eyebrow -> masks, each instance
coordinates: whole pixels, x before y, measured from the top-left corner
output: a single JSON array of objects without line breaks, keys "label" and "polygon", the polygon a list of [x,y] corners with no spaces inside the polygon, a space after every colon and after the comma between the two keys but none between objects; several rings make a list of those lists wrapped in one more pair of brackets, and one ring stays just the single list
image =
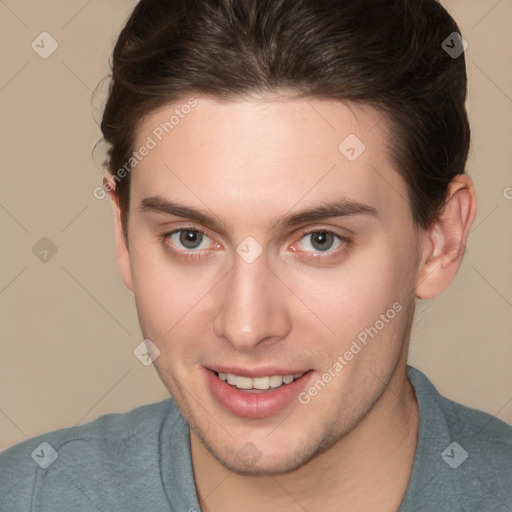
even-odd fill
[{"label": "eyebrow", "polygon": [[[272,223],[270,229],[273,230],[293,227],[305,223],[319,221],[331,218],[353,216],[361,216],[377,218],[379,217],[377,210],[372,206],[359,202],[343,198],[339,200],[325,202],[316,207],[311,208],[292,214],[290,214]],[[145,198],[141,201],[140,212],[153,212],[185,218],[202,224],[216,231],[230,231],[223,222],[214,215],[206,212],[165,199],[159,196],[153,196]]]}]

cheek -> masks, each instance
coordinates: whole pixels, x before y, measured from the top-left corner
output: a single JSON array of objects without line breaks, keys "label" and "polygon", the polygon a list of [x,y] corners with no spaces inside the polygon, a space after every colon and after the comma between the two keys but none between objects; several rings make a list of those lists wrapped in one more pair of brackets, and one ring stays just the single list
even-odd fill
[{"label": "cheek", "polygon": [[[289,315],[295,332],[303,339],[322,341],[323,350],[317,356],[325,359],[325,364],[350,348],[355,339],[371,342],[381,340],[379,344],[373,343],[374,348],[367,355],[393,351],[398,347],[399,337],[394,334],[400,331],[403,313],[397,312],[394,304],[405,306],[413,282],[411,278],[412,266],[403,242],[398,251],[389,234],[375,239],[352,253],[347,260],[330,269],[301,266],[281,267],[280,277],[293,293],[283,287],[282,304]],[[161,350],[192,363],[204,349],[200,340],[212,339],[212,327],[215,315],[222,306],[222,300],[215,295],[222,287],[220,281],[224,271],[217,266],[179,264],[171,261],[163,249],[155,247],[155,242],[140,239],[133,242],[132,264],[133,284],[140,324],[145,337],[154,342]]]},{"label": "cheek", "polygon": [[[403,306],[410,286],[410,269],[404,259],[390,246],[376,240],[374,245],[354,252],[345,262],[336,268],[317,270],[312,274],[291,273],[287,279],[295,281],[292,286],[294,293],[304,301],[318,317],[317,328],[329,335],[338,350],[342,349],[367,328],[379,322],[377,327],[381,327],[381,314],[385,315],[384,321],[389,319],[394,320],[397,306],[393,309],[395,302]],[[391,321],[385,325],[387,331],[390,324],[395,322]]]},{"label": "cheek", "polygon": [[200,340],[211,334],[212,316],[210,304],[215,285],[219,278],[214,269],[209,270],[204,268],[200,271],[192,265],[188,266],[170,262],[164,251],[150,246],[137,245],[133,243],[134,250],[132,256],[132,269],[134,292],[139,322],[144,336],[154,342],[162,353],[180,354],[180,360],[192,360],[199,352],[198,348]]},{"label": "cheek", "polygon": [[131,259],[134,292],[139,319],[144,335],[150,338],[160,339],[168,333],[184,314],[183,310],[191,299],[189,295],[193,293],[191,286],[187,286],[172,265],[166,264],[165,259],[155,247],[148,244],[144,245],[133,241]]}]

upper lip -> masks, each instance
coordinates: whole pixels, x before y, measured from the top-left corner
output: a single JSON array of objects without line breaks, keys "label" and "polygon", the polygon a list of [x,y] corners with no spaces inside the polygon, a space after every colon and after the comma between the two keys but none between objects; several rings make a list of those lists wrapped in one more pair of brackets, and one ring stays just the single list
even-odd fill
[{"label": "upper lip", "polygon": [[305,372],[309,370],[299,369],[294,369],[279,367],[265,367],[255,368],[239,367],[219,365],[210,365],[204,367],[210,370],[219,373],[228,373],[240,376],[253,378],[277,375],[293,375]]}]

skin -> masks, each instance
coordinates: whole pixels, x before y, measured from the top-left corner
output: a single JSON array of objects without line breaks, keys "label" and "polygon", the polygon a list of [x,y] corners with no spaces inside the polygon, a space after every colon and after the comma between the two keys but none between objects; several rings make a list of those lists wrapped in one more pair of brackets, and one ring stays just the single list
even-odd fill
[{"label": "skin", "polygon": [[[368,510],[397,511],[405,493],[413,465],[417,437],[418,415],[416,399],[405,372],[408,346],[416,299],[433,299],[451,282],[461,264],[464,246],[477,210],[474,189],[469,176],[457,176],[449,186],[446,207],[427,231],[416,228],[407,199],[407,187],[387,156],[387,126],[379,112],[369,107],[325,99],[303,99],[276,95],[225,102],[197,95],[198,104],[132,171],[128,232],[129,250],[123,237],[116,197],[112,192],[116,223],[118,260],[124,283],[134,292],[142,333],[161,350],[153,364],[191,428],[191,451],[197,490],[203,511],[259,510],[268,503],[283,510]],[[349,349],[354,339],[397,302],[403,308],[306,405],[294,400],[290,406],[265,418],[240,417],[226,410],[208,391],[201,368],[223,363],[245,368],[273,366],[311,370],[311,385]],[[374,207],[378,215],[349,215],[271,229],[281,218],[341,197]],[[219,220],[221,229],[182,217],[140,208],[143,200],[155,196],[203,211]],[[181,103],[177,102],[153,112],[138,125],[136,147],[141,146],[159,123],[167,120]],[[337,148],[349,134],[355,134],[367,147],[352,163]],[[180,244],[179,235],[165,237],[170,231],[186,228],[202,231],[206,236],[192,248]],[[235,250],[250,235],[262,247],[262,254],[249,264]],[[333,238],[323,251],[309,232],[332,231],[344,239]],[[256,455],[250,464],[236,454],[251,442]]]}]

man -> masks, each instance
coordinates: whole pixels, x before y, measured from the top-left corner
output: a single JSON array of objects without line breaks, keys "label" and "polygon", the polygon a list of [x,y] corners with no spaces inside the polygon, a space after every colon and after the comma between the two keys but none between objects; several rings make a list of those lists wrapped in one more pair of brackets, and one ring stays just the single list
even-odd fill
[{"label": "man", "polygon": [[134,293],[141,328],[154,366],[173,398],[120,415],[108,415],[86,425],[53,432],[20,444],[1,454],[2,510],[117,510],[232,511],[236,510],[379,511],[512,511],[512,429],[500,420],[442,398],[424,375],[406,364],[416,299],[433,299],[449,285],[459,269],[476,209],[474,185],[464,169],[470,140],[465,108],[466,80],[462,41],[455,23],[436,1],[198,0],[194,2],[141,0],[123,29],[114,51],[111,88],[102,123],[103,136],[110,143],[109,174],[98,193],[108,192],[114,204],[118,261],[125,285]]}]

